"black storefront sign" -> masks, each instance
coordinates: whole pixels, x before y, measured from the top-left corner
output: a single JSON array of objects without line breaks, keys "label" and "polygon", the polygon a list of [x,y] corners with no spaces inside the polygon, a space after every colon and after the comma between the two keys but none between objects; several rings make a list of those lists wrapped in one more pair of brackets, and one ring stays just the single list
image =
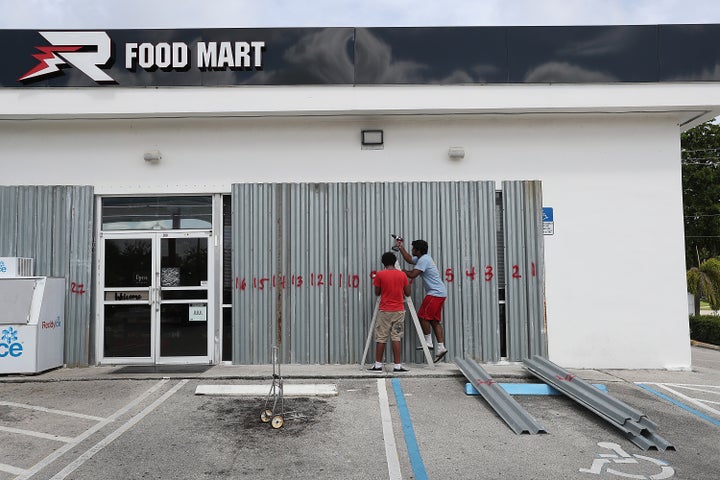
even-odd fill
[{"label": "black storefront sign", "polygon": [[482,84],[515,83],[591,83],[720,81],[720,25],[646,25],[642,26],[344,28],[223,29],[38,31],[24,30],[0,30],[0,40],[5,47],[0,53],[0,87],[20,88],[105,86],[111,87],[277,85]]}]

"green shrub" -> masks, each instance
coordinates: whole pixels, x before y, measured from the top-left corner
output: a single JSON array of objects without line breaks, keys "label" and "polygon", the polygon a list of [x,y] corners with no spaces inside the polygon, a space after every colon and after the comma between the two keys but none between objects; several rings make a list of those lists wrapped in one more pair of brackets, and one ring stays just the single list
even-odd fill
[{"label": "green shrub", "polygon": [[720,316],[704,315],[690,315],[690,335],[691,339],[701,342],[708,343],[716,345],[720,345]]}]

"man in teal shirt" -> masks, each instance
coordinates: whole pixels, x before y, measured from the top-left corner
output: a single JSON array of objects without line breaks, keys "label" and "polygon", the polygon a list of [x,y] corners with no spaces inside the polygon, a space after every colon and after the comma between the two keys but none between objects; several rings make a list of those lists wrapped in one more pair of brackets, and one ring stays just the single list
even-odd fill
[{"label": "man in teal shirt", "polygon": [[420,276],[423,282],[425,292],[425,296],[417,314],[429,349],[433,349],[431,330],[435,334],[437,345],[434,363],[443,359],[447,352],[444,342],[444,334],[441,319],[442,308],[447,296],[447,292],[434,260],[428,254],[428,243],[423,240],[413,240],[411,254],[404,249],[404,240],[396,237],[396,244],[405,261],[413,265],[413,269],[404,271],[411,280]]}]

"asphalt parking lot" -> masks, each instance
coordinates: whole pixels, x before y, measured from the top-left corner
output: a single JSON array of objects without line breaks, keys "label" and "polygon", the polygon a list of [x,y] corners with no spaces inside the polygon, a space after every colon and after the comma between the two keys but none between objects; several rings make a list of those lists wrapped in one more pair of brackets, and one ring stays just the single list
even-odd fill
[{"label": "asphalt parking lot", "polygon": [[[284,385],[333,384],[338,395],[285,397],[285,423],[278,430],[260,420],[266,396],[196,395],[199,385],[252,385],[269,388],[272,382],[266,375],[160,374],[113,375],[99,368],[78,372],[58,371],[27,378],[0,377],[0,479],[101,479],[317,478],[376,479],[383,478],[586,479],[625,478],[648,479],[718,479],[720,446],[720,351],[693,348],[693,372],[641,371],[574,371],[588,381],[605,384],[610,394],[645,413],[658,427],[658,433],[676,448],[663,451],[641,449],[623,437],[622,432],[561,394],[513,397],[546,428],[547,434],[516,435],[481,397],[465,394],[466,379],[449,364],[430,375],[417,365],[407,377],[377,376],[352,366],[343,375],[340,367],[314,368],[315,373],[302,375],[302,369],[285,368]],[[507,382],[540,382],[527,376],[510,375]],[[498,379],[503,368],[491,371]]]}]

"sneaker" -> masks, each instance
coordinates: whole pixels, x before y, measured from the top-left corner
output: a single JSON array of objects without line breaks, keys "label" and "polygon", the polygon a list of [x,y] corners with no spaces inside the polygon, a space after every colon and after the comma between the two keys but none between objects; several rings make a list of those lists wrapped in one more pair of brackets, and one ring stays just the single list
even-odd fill
[{"label": "sneaker", "polygon": [[[427,345],[427,347],[431,352],[434,348],[434,346],[432,345]],[[418,350],[422,351],[423,349],[423,347],[422,346],[418,346],[417,348],[416,346],[416,350]]]},{"label": "sneaker", "polygon": [[436,363],[443,359],[447,353],[447,350],[446,350],[439,352],[436,356],[433,363]]},{"label": "sneaker", "polygon": [[399,368],[394,368],[393,371],[395,373],[403,373],[408,372],[410,371],[402,366]]},{"label": "sneaker", "polygon": [[373,366],[373,367],[368,369],[368,371],[375,372],[381,372],[383,371],[383,367],[377,367]]}]

